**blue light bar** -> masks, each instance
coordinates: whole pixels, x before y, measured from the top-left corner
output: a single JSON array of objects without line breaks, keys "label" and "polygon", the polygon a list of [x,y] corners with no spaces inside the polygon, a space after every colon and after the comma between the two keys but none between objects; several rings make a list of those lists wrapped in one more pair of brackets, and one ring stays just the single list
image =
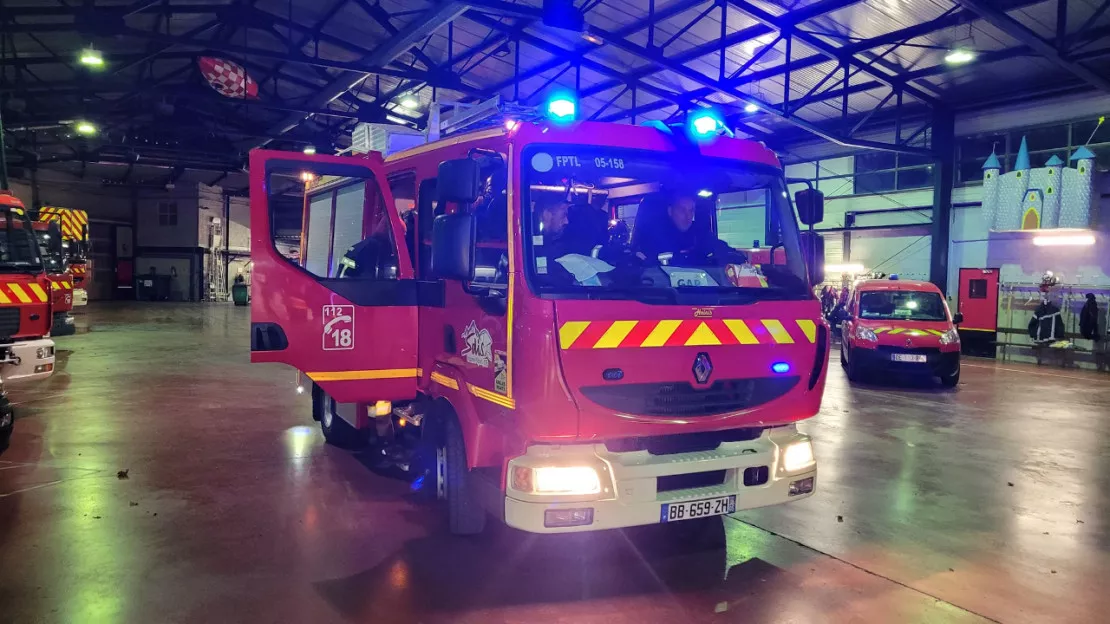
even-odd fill
[{"label": "blue light bar", "polygon": [[784,374],[790,372],[791,367],[789,363],[783,362],[776,362],[771,367],[773,372],[779,374]]},{"label": "blue light bar", "polygon": [[705,111],[694,114],[691,118],[690,125],[695,136],[706,137],[716,134],[720,127],[721,123],[714,114],[708,111]]}]

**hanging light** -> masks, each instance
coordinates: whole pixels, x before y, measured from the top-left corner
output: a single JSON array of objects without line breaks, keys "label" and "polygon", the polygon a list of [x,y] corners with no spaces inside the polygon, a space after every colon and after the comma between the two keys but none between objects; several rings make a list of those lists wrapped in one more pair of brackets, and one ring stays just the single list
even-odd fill
[{"label": "hanging light", "polygon": [[759,106],[753,103],[749,103],[744,106],[744,111],[748,113],[754,113],[759,112],[760,109]]},{"label": "hanging light", "polygon": [[314,155],[317,153],[314,145],[306,145],[303,149],[303,153],[306,155]]},{"label": "hanging light", "polygon": [[419,101],[414,98],[410,96],[411,97],[406,97],[400,101],[400,107],[411,110],[415,109],[419,107]]},{"label": "hanging light", "polygon": [[975,60],[976,56],[975,52],[971,50],[963,48],[957,48],[949,51],[944,58],[945,62],[951,65],[956,65],[965,64]]},{"label": "hanging light", "polygon": [[81,51],[79,58],[79,62],[83,65],[95,68],[103,67],[104,61],[102,54],[97,50],[91,46]]},{"label": "hanging light", "polygon": [[87,136],[95,135],[98,131],[97,126],[87,121],[79,121],[74,124],[74,130],[79,134]]}]

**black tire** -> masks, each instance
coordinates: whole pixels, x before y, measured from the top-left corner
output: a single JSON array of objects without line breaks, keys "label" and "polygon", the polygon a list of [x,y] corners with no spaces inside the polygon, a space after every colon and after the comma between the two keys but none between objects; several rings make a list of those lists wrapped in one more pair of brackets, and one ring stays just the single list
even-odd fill
[{"label": "black tire", "polygon": [[12,407],[5,397],[0,397],[0,450],[4,450],[8,447],[14,426],[14,412]]},{"label": "black tire", "polygon": [[952,388],[956,387],[959,383],[960,377],[960,369],[958,366],[956,370],[952,375],[946,376],[941,376],[940,380],[943,386],[948,388]]},{"label": "black tire", "polygon": [[314,385],[312,390],[313,406],[313,418],[320,422],[321,430],[328,444],[345,449],[358,449],[362,444],[362,437],[356,428],[347,422],[336,413],[337,403],[318,387]]},{"label": "black tire", "polygon": [[443,478],[446,483],[442,483],[447,501],[449,531],[455,535],[475,535],[483,532],[486,521],[486,514],[477,497],[472,484],[473,479],[468,468],[465,445],[459,424],[454,417],[447,417],[444,421],[441,451],[443,453],[442,470],[437,470],[437,478]]},{"label": "black tire", "polygon": [[847,362],[846,371],[848,380],[854,383],[863,381],[863,374],[862,367],[858,365],[858,364],[854,358],[849,358]]}]

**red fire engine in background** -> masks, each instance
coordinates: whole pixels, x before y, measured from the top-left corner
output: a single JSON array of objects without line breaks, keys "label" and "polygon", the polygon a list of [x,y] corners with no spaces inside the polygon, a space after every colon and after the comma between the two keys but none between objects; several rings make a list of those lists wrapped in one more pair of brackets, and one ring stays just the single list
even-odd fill
[{"label": "red fire engine in background", "polygon": [[32,225],[21,202],[8,191],[0,191],[0,269],[0,379],[5,384],[48,377],[54,369],[54,342],[49,338],[52,320],[51,283],[47,276]]},{"label": "red fire engine in background", "polygon": [[[526,532],[554,533],[693,520],[805,498],[815,490],[816,465],[810,440],[794,424],[818,413],[825,381],[830,338],[811,285],[821,274],[822,245],[812,232],[800,232],[777,156],[759,143],[722,136],[723,123],[698,116],[689,123],[691,135],[673,128],[510,118],[480,130],[444,138],[388,156],[342,157],[255,150],[250,156],[253,281],[251,361],[288,363],[312,380],[313,413],[331,444],[374,444],[381,458],[410,471],[416,485],[445,500],[453,533],[480,532],[488,514]],[[656,254],[650,246],[670,224],[671,205],[684,205],[706,241],[725,238],[706,253],[678,248]],[[275,215],[303,194],[302,254],[297,262],[275,248]],[[805,189],[794,196],[800,220],[811,225],[822,219],[821,193]],[[568,103],[553,101],[548,113],[565,121]],[[316,183],[297,188],[300,174]]]},{"label": "red fire engine in background", "polygon": [[61,231],[63,248],[72,278],[72,308],[78,308],[88,304],[88,289],[90,288],[93,268],[90,256],[88,219],[87,211],[60,207],[45,206],[40,208],[37,217],[38,221],[58,223]]},{"label": "red fire engine in background", "polygon": [[74,320],[70,312],[73,308],[73,276],[68,264],[64,250],[61,231],[57,222],[33,221],[33,227],[50,284],[51,296],[53,310],[51,336],[55,337],[75,334]]}]

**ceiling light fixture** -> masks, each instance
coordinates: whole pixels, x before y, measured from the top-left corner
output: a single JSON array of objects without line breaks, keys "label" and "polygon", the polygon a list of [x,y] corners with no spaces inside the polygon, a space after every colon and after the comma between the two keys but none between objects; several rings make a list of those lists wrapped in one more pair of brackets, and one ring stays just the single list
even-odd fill
[{"label": "ceiling light fixture", "polygon": [[747,103],[744,108],[745,112],[750,113],[755,113],[760,110],[759,106],[753,103]]},{"label": "ceiling light fixture", "polygon": [[952,65],[966,64],[976,59],[976,54],[970,50],[961,48],[957,48],[949,51],[944,58],[945,62]]},{"label": "ceiling light fixture", "polygon": [[415,99],[411,97],[406,97],[400,101],[400,107],[411,110],[415,109],[419,107],[419,102]]},{"label": "ceiling light fixture", "polygon": [[79,121],[74,124],[74,130],[79,134],[88,136],[95,135],[98,130],[95,124],[85,121]]},{"label": "ceiling light fixture", "polygon": [[306,145],[303,149],[303,153],[306,155],[316,155],[316,149],[314,145]]},{"label": "ceiling light fixture", "polygon": [[84,65],[91,67],[103,67],[104,61],[102,54],[97,50],[91,47],[83,49],[79,57],[79,62]]}]

